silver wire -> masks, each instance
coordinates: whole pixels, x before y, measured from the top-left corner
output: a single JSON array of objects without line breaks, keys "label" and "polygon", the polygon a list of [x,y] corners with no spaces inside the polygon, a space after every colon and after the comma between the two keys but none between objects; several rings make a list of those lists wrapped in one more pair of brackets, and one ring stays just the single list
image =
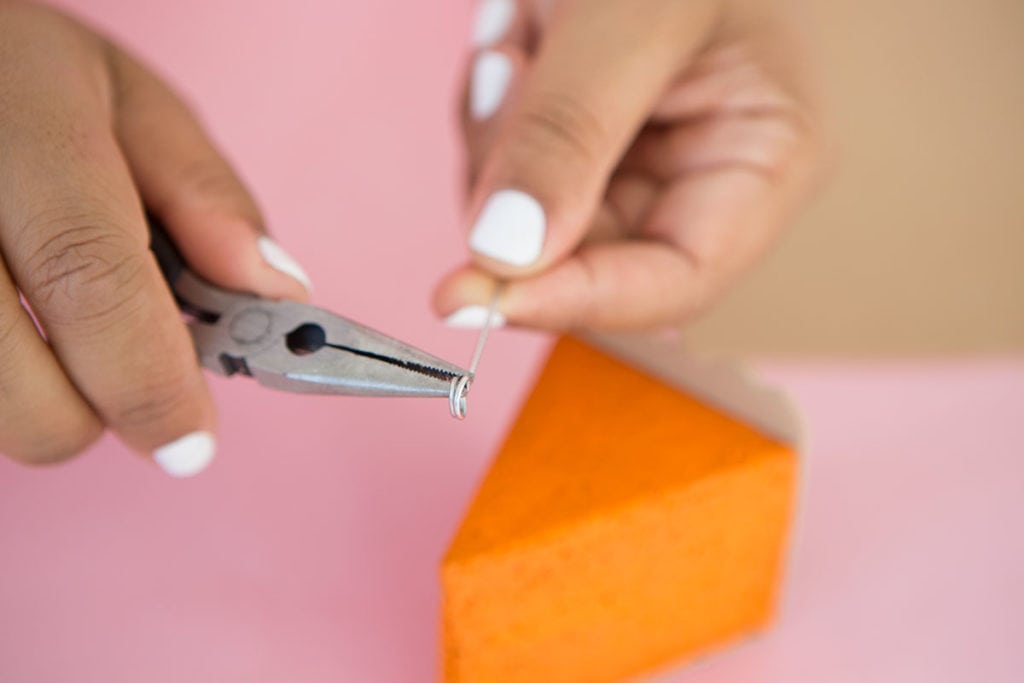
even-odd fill
[{"label": "silver wire", "polygon": [[463,376],[452,379],[449,400],[450,411],[453,417],[459,420],[463,420],[466,416],[467,408],[467,396],[469,387],[472,381],[469,375],[463,375]]},{"label": "silver wire", "polygon": [[495,319],[500,298],[504,288],[502,284],[499,284],[496,289],[491,301],[485,323],[478,338],[469,368],[469,375],[471,379],[475,377],[477,367],[480,361],[487,338]]},{"label": "silver wire", "polygon": [[453,379],[451,383],[449,402],[450,410],[453,417],[460,420],[466,418],[467,408],[467,397],[469,389],[475,379],[476,371],[482,356],[483,350],[497,314],[498,305],[504,288],[503,284],[499,283],[493,295],[485,322],[478,337],[470,365],[468,374]]}]

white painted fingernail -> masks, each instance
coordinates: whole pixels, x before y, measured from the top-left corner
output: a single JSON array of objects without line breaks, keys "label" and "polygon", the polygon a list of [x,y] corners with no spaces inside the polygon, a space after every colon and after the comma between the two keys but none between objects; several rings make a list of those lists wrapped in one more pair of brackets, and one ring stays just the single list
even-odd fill
[{"label": "white painted fingernail", "polygon": [[[469,329],[479,329],[483,328],[487,321],[490,310],[489,306],[477,305],[470,305],[462,308],[449,315],[444,321],[446,325],[454,328]],[[492,327],[495,328],[503,327],[506,323],[506,317],[496,310],[492,322]]]},{"label": "white painted fingernail", "polygon": [[273,268],[299,281],[307,290],[312,291],[312,283],[303,268],[276,242],[267,236],[263,236],[258,239],[257,244],[259,251],[265,262]]},{"label": "white painted fingernail", "polygon": [[478,6],[476,16],[473,27],[472,40],[473,45],[479,48],[495,44],[504,38],[512,24],[515,17],[516,7],[515,0],[482,0]]},{"label": "white painted fingernail", "polygon": [[537,260],[542,250],[546,229],[546,220],[543,208],[538,201],[528,194],[517,190],[502,190],[493,194],[485,204],[470,234],[469,246],[475,252],[515,266],[528,266]]},{"label": "white painted fingernail", "polygon": [[215,439],[211,433],[204,431],[197,431],[180,438],[155,450],[152,455],[157,464],[168,474],[173,477],[182,478],[194,476],[206,468],[213,458],[215,451]]},{"label": "white painted fingernail", "polygon": [[472,69],[470,95],[470,112],[473,118],[477,120],[487,119],[499,109],[503,101],[513,73],[512,61],[505,54],[495,51],[483,51],[477,56]]}]

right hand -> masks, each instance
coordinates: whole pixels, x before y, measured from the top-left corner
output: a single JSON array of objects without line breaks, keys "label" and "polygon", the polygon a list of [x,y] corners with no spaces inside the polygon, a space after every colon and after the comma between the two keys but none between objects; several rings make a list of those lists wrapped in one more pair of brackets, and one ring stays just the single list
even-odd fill
[{"label": "right hand", "polygon": [[[31,465],[63,460],[83,450],[108,427],[139,452],[150,453],[169,474],[186,477],[203,469],[213,455],[214,408],[184,324],[150,251],[143,205],[159,217],[192,267],[210,282],[272,298],[306,299],[308,280],[296,263],[268,237],[253,199],[187,108],[164,83],[120,47],[54,10],[24,2],[1,2],[0,7],[0,405],[0,452]],[[19,291],[35,315],[45,337],[40,335],[19,298]]]},{"label": "right hand", "polygon": [[801,2],[714,0],[480,0],[481,17],[486,19],[468,77],[464,124],[470,185],[468,195],[470,262],[448,274],[437,287],[434,309],[452,325],[480,327],[498,282],[504,281],[497,318],[517,326],[547,329],[631,330],[674,327],[689,321],[720,299],[775,243],[820,186],[828,152],[803,39]]}]

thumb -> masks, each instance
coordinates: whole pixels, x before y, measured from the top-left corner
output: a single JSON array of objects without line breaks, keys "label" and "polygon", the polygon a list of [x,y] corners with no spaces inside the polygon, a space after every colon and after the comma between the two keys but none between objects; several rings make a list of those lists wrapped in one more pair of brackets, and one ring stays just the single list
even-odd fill
[{"label": "thumb", "polygon": [[483,167],[469,205],[474,218],[468,241],[481,266],[501,276],[523,276],[543,270],[575,250],[599,206],[610,175],[665,90],[706,36],[716,15],[714,2],[667,0],[590,0],[556,4],[533,64],[524,75],[522,84]]},{"label": "thumb", "polygon": [[294,259],[265,233],[259,209],[229,163],[221,156],[190,111],[166,85],[127,54],[117,51],[111,60],[119,91],[115,123],[116,134],[143,201],[163,222],[187,261],[200,275],[221,286],[274,299],[307,299],[310,283],[307,275]]}]

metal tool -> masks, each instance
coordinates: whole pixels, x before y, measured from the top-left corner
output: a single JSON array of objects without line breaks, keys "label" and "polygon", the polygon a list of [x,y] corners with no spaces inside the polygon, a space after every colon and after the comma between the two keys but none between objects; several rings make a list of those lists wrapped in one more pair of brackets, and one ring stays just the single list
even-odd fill
[{"label": "metal tool", "polygon": [[206,368],[222,376],[246,375],[271,388],[300,393],[381,396],[447,397],[453,416],[462,419],[466,412],[466,397],[472,378],[471,372],[372,329],[318,307],[294,302],[267,300],[213,286],[191,271],[161,225],[150,217],[151,247],[182,311],[190,317],[189,326],[200,362]]}]

